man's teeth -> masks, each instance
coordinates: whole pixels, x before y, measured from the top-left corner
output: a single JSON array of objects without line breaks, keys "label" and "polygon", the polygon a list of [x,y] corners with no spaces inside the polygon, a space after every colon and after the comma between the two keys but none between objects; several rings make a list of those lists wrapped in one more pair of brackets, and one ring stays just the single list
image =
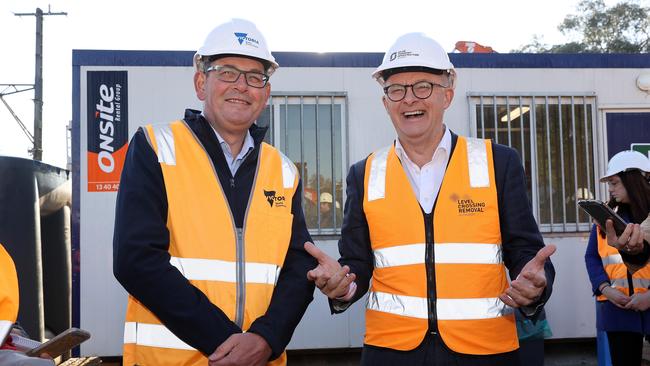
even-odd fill
[{"label": "man's teeth", "polygon": [[405,116],[407,117],[421,115],[425,112],[422,111],[413,111],[409,112],[405,112],[404,115]]}]

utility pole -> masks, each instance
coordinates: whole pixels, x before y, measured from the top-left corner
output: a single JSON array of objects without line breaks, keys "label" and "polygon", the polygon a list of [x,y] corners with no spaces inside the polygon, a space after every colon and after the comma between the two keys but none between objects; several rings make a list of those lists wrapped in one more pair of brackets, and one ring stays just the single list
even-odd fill
[{"label": "utility pole", "polygon": [[40,8],[37,8],[35,13],[14,13],[15,16],[36,16],[36,40],[35,63],[34,101],[34,129],[33,134],[34,138],[33,159],[38,161],[42,161],[42,122],[43,90],[42,63],[43,56],[42,51],[43,25],[43,16],[48,15],[68,15],[64,12],[52,13],[48,4],[48,12],[44,13]]}]

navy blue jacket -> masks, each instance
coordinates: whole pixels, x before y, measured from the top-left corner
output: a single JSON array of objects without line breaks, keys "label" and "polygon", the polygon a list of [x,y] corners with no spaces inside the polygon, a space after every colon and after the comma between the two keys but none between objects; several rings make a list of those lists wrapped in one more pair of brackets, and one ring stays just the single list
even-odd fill
[{"label": "navy blue jacket", "polygon": [[[143,130],[139,129],[130,142],[122,175],[117,199],[113,250],[113,268],[115,276],[128,292],[155,314],[177,337],[206,355],[210,354],[231,335],[242,331],[198,289],[189,283],[169,261],[169,232],[166,226],[168,207],[164,180],[157,156],[147,141]],[[283,352],[313,296],[314,284],[306,279],[306,272],[318,264],[304,249],[304,242],[312,241],[306,226],[301,204],[301,184],[292,199],[293,224],[290,245],[279,278],[266,314],[254,321],[249,330],[263,337],[271,347],[274,359]],[[213,129],[199,112],[187,109],[184,119],[207,151],[213,163],[237,227],[243,226],[245,212],[252,187],[261,143],[267,130],[253,125],[249,130],[255,142],[254,150],[249,153],[233,178]]]},{"label": "navy blue jacket", "polygon": [[[536,254],[544,245],[538,226],[533,216],[527,193],[523,168],[518,153],[509,147],[493,143],[493,154],[502,241],[503,258],[511,278],[516,278],[521,270]],[[350,272],[356,274],[357,290],[351,302],[358,301],[368,290],[374,264],[374,258],[370,243],[369,229],[363,208],[365,166],[368,158],[356,163],[350,168],[347,178],[347,194],[342,227],[342,236],[339,243],[340,263],[350,267]],[[555,271],[551,262],[547,261],[545,268],[547,280],[547,286],[540,300],[535,306],[539,305],[533,319],[541,310],[543,305],[551,295]],[[454,152],[458,136],[452,132],[452,145],[450,159]],[[435,283],[429,283],[429,287],[435,287]],[[340,312],[331,307],[332,312]]]}]

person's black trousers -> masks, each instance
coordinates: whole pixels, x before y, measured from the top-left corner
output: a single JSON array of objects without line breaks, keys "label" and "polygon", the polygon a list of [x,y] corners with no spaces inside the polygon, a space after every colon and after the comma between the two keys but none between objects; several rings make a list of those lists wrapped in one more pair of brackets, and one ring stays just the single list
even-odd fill
[{"label": "person's black trousers", "polygon": [[479,356],[462,354],[456,353],[448,349],[441,341],[439,335],[435,336],[428,334],[420,345],[412,351],[400,351],[368,345],[364,345],[362,352],[361,365],[366,366],[400,366],[404,365],[415,366],[430,366],[434,365],[438,366],[520,366],[518,351],[492,355],[485,355]]},{"label": "person's black trousers", "polygon": [[607,332],[609,346],[612,366],[637,366],[641,365],[643,344],[643,336],[641,333],[629,332]]}]

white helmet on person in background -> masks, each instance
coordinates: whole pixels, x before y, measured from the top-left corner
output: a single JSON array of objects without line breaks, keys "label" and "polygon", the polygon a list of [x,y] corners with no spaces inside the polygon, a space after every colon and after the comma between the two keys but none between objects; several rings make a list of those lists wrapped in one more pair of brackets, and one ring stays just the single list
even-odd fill
[{"label": "white helmet on person in background", "polygon": [[[328,192],[322,192],[320,196],[320,203],[327,203],[331,204],[334,203],[332,194]],[[338,201],[337,200],[335,205],[337,209],[340,208],[340,205]]]},{"label": "white helmet on person in background", "polygon": [[431,72],[433,69],[441,72],[447,72],[452,76],[449,80],[453,82],[455,74],[454,67],[450,60],[448,55],[439,43],[433,39],[422,33],[409,33],[399,37],[385,54],[382,62],[373,73],[372,77],[382,83],[391,75],[404,71],[420,71]]},{"label": "white helmet on person in background", "polygon": [[622,172],[633,170],[640,170],[644,175],[650,173],[650,160],[648,157],[637,151],[629,150],[625,150],[616,154],[609,160],[606,174],[599,180],[602,182],[606,181],[610,177]]},{"label": "white helmet on person in background", "polygon": [[265,71],[270,76],[279,66],[268,47],[265,38],[253,23],[247,20],[239,19],[232,19],[230,21],[217,26],[208,34],[203,43],[194,56],[194,64],[197,71],[204,71],[200,69],[204,61],[210,60],[210,56],[228,55],[241,56],[255,59],[259,61],[264,65]]},{"label": "white helmet on person in background", "polygon": [[320,203],[330,203],[330,205],[333,201],[333,198],[331,193],[326,192],[322,192],[320,196]]}]

